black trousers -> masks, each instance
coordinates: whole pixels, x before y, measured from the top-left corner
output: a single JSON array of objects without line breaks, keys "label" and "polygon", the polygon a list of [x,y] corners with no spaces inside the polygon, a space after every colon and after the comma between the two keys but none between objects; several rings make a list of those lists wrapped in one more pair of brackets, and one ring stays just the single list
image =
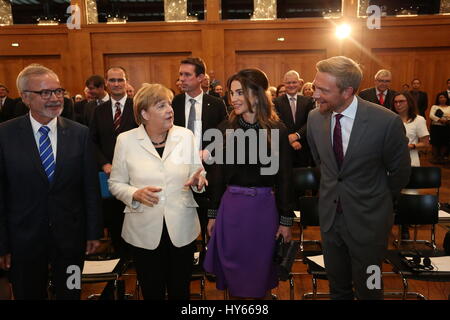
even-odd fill
[{"label": "black trousers", "polygon": [[343,213],[336,213],[334,224],[328,232],[322,232],[322,243],[325,265],[330,288],[331,298],[335,300],[351,300],[355,298],[373,300],[383,299],[383,286],[382,277],[380,280],[380,287],[370,286],[372,273],[367,271],[369,266],[378,266],[381,272],[381,266],[387,247],[387,239],[385,244],[379,244],[373,243],[365,244],[361,244],[353,239],[359,235],[353,235],[348,231]]},{"label": "black trousers", "polygon": [[102,203],[104,219],[104,226],[108,228],[111,238],[112,245],[115,251],[119,257],[128,260],[130,257],[128,244],[125,242],[121,236],[122,229],[124,218],[124,212],[125,205],[120,201],[115,198],[110,198],[108,199],[103,199]]},{"label": "black trousers", "polygon": [[84,262],[84,251],[78,254],[70,255],[57,249],[52,246],[47,254],[43,254],[31,259],[16,259],[12,253],[11,262],[11,267],[9,275],[15,300],[44,300],[48,298],[48,288],[49,280],[51,280],[54,293],[55,300],[79,300],[81,292],[80,288],[76,288],[76,281],[73,281],[75,276],[78,276],[74,271],[68,270],[68,266],[77,266],[79,269],[79,284],[81,284],[81,274]]},{"label": "black trousers", "polygon": [[194,242],[182,247],[178,248],[173,245],[170,238],[164,221],[162,236],[159,245],[154,251],[130,246],[136,267],[137,276],[142,289],[142,293],[145,300],[164,300],[167,292],[169,300],[188,300],[190,296],[190,279],[191,279],[195,248]]}]

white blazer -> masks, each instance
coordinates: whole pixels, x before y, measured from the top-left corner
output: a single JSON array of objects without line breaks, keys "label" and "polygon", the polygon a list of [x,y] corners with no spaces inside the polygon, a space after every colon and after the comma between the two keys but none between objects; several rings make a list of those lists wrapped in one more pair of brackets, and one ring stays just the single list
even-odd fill
[{"label": "white blazer", "polygon": [[[194,146],[194,136],[190,130],[174,125],[169,131],[162,158],[159,155],[149,138],[143,125],[139,127],[120,134],[117,140],[109,183],[109,189],[114,196],[125,204],[125,216],[122,231],[122,236],[125,241],[136,247],[152,250],[158,247],[161,237],[164,218],[171,241],[175,247],[179,247],[187,245],[196,239],[200,232],[200,225],[196,210],[198,206],[193,197],[192,189],[183,186],[191,176],[202,166],[199,155]],[[162,187],[162,191],[158,193],[159,203],[151,207],[132,200],[134,192],[146,186]]]}]

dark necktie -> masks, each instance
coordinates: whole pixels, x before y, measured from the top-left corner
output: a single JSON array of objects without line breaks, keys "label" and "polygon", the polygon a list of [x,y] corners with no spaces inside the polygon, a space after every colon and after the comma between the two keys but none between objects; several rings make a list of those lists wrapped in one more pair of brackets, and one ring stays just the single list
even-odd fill
[{"label": "dark necktie", "polygon": [[[336,114],[335,119],[335,125],[333,135],[333,148],[338,166],[339,169],[341,169],[344,157],[342,141],[342,132],[341,128],[340,119],[344,116],[341,114]],[[340,213],[344,212],[342,210],[340,199],[338,199],[337,208],[336,207],[336,212]]]},{"label": "dark necktie", "polygon": [[195,108],[195,104],[196,100],[194,99],[190,99],[191,105],[188,119],[188,123],[187,128],[193,132],[194,134],[195,127],[196,113]]},{"label": "dark necktie", "polygon": [[46,126],[41,126],[38,131],[40,132],[41,136],[39,140],[39,150],[40,156],[44,170],[48,178],[49,182],[52,182],[54,176],[55,166],[55,162],[53,153],[50,139],[48,135],[50,131],[50,128]]},{"label": "dark necktie", "polygon": [[115,108],[116,108],[113,122],[113,126],[115,131],[117,132],[120,126],[121,120],[121,115],[120,102],[116,102],[115,104]]},{"label": "dark necktie", "polygon": [[344,157],[342,141],[342,133],[340,119],[344,116],[341,114],[336,114],[335,119],[335,125],[333,135],[333,148],[338,166],[340,170],[342,165]]}]

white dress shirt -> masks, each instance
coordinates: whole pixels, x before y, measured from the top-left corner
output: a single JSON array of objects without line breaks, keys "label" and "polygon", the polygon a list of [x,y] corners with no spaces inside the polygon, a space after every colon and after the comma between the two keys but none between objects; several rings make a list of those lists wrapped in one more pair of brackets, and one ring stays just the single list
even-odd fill
[{"label": "white dress shirt", "polygon": [[116,108],[115,104],[116,104],[117,101],[120,103],[121,116],[123,113],[124,107],[127,99],[127,95],[124,96],[124,97],[120,99],[121,100],[115,100],[115,99],[111,97],[112,108],[112,112],[113,118],[114,119]]},{"label": "white dress shirt", "polygon": [[[349,106],[341,113],[344,116],[340,120],[342,136],[343,152],[345,157],[345,155],[348,147],[350,136],[355,118],[357,110],[357,106],[358,102],[356,96],[354,96],[353,100]],[[331,140],[333,145],[333,141],[334,129],[336,120],[335,117],[338,113],[334,112],[333,111],[331,121]]]},{"label": "white dress shirt", "polygon": [[200,150],[201,146],[202,136],[202,105],[204,92],[203,94],[203,90],[198,96],[194,97],[189,96],[186,92],[185,97],[185,128],[189,127],[188,126],[189,114],[191,106],[190,98],[196,100],[195,105],[195,116],[194,133],[195,139],[196,149]]},{"label": "white dress shirt", "polygon": [[[56,164],[57,146],[57,117],[54,117],[49,123],[44,126],[46,126],[50,128],[50,132],[48,134],[51,143],[54,159]],[[38,131],[43,125],[34,119],[30,112],[29,114],[30,118],[34,136],[36,143],[38,152],[39,154],[39,139],[41,138],[42,134]]]}]

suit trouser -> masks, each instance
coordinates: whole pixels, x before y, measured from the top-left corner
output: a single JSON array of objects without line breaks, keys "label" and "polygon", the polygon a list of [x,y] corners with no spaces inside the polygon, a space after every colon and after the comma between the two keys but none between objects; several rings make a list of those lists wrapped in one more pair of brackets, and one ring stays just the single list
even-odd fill
[{"label": "suit trouser", "polygon": [[[362,244],[354,240],[358,235],[352,235],[347,228],[343,213],[336,213],[335,220],[330,230],[326,232],[322,232],[322,242],[325,265],[332,299],[354,299],[355,295],[357,299],[383,299],[383,291],[382,278],[379,282],[380,286],[379,289],[370,289],[376,282],[372,281],[374,272],[366,270],[370,266],[378,266],[380,271],[379,275],[381,276],[381,265],[385,255],[387,243],[383,245],[371,243]],[[368,286],[368,279],[370,284]],[[353,293],[353,286],[355,291]]]},{"label": "suit trouser", "polygon": [[103,199],[102,203],[103,209],[104,221],[104,225],[108,228],[111,237],[112,245],[115,251],[121,258],[128,259],[129,257],[129,250],[128,245],[121,236],[124,218],[124,211],[125,205],[120,201],[115,198],[111,198],[109,199]]},{"label": "suit trouser", "polygon": [[132,255],[136,266],[137,276],[142,289],[143,299],[150,300],[161,300],[165,299],[166,289],[169,300],[188,300],[190,296],[190,279],[191,279],[195,248],[194,242],[179,248],[174,246],[171,241],[164,221],[163,231],[160,242],[157,248],[153,250],[149,250],[131,246]]},{"label": "suit trouser", "polygon": [[81,290],[76,288],[70,289],[67,284],[69,279],[70,287],[74,284],[73,277],[76,274],[72,271],[68,273],[68,267],[72,265],[78,266],[81,274],[84,262],[84,253],[82,252],[78,255],[69,255],[62,251],[55,248],[49,248],[50,253],[41,255],[31,259],[21,260],[15,259],[13,254],[11,260],[10,281],[12,285],[15,300],[43,300],[48,298],[47,290],[48,288],[49,275],[50,273],[54,291],[55,299],[60,300],[80,300]]}]

